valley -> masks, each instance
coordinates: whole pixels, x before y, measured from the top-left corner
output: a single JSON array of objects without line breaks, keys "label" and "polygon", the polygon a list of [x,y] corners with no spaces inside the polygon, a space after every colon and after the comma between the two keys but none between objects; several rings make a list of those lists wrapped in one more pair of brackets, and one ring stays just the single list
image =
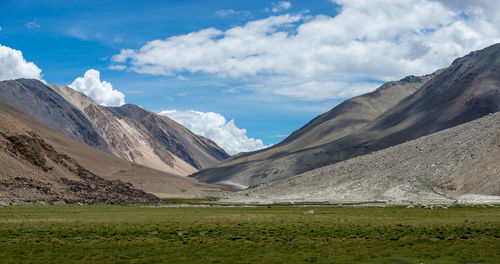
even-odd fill
[{"label": "valley", "polygon": [[500,263],[500,1],[391,0],[161,1],[103,1],[3,0],[0,7],[0,263],[355,263],[430,264]]}]

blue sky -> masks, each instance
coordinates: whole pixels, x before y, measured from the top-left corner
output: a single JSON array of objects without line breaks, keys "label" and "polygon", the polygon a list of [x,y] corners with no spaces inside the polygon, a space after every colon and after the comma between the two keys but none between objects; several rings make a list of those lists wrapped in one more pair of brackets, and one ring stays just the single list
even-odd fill
[{"label": "blue sky", "polygon": [[[246,130],[243,136],[262,140],[264,145],[275,144],[316,116],[328,110],[347,98],[373,90],[385,81],[398,79],[411,74],[425,74],[446,66],[456,57],[499,41],[498,4],[493,1],[402,1],[334,1],[326,0],[304,1],[204,1],[200,0],[140,1],[43,1],[3,0],[0,6],[0,45],[21,51],[25,60],[34,63],[42,72],[42,78],[48,83],[68,85],[91,68],[100,72],[100,81],[108,82],[125,96],[126,103],[133,103],[155,112],[176,110],[179,119],[196,132],[210,137],[215,133],[210,125],[195,128],[195,123],[212,121],[209,117],[192,119],[186,110],[194,110],[200,113],[214,112],[229,121],[234,120],[235,127]],[[248,150],[243,142],[241,147],[231,151]],[[219,141],[227,140],[220,135]]]}]

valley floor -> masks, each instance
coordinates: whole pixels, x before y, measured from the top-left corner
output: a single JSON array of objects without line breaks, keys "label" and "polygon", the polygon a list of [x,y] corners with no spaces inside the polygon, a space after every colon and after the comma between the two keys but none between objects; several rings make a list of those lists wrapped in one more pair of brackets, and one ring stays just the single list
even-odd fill
[{"label": "valley floor", "polygon": [[[500,259],[500,206],[462,206],[443,208],[368,207],[178,207],[118,206],[98,206],[0,207],[0,263],[6,263],[480,263],[497,263]],[[314,214],[303,213],[314,209]]]}]

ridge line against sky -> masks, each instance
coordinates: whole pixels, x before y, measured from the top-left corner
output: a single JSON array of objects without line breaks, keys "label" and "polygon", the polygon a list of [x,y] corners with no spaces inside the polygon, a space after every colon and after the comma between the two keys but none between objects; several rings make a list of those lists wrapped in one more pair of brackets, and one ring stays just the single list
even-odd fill
[{"label": "ridge line against sky", "polygon": [[423,75],[447,66],[456,58],[500,41],[500,5],[497,1],[477,0],[446,1],[430,0],[395,1],[390,0],[258,1],[239,3],[232,1],[142,1],[121,1],[120,5],[106,1],[90,1],[85,5],[75,1],[7,1],[0,8],[4,18],[0,22],[0,80],[24,77],[41,79],[61,85],[69,85],[105,105],[118,105],[129,102],[171,117],[196,133],[209,137],[231,154],[258,149],[276,143],[311,119],[348,98],[374,90],[385,81],[396,80],[408,75]]}]

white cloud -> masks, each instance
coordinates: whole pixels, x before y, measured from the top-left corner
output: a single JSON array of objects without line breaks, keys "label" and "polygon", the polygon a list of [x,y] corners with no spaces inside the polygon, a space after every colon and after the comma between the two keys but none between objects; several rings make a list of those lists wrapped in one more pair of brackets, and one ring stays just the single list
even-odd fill
[{"label": "white cloud", "polygon": [[267,8],[263,11],[269,12],[270,11],[275,13],[291,8],[292,4],[290,2],[286,1],[281,1],[279,2],[273,2],[272,4],[272,8]]},{"label": "white cloud", "polygon": [[246,152],[261,149],[266,147],[260,139],[248,138],[246,129],[240,129],[235,125],[234,120],[230,120],[229,122],[220,114],[212,112],[202,112],[191,110],[186,111],[166,110],[159,113],[168,117],[183,125],[194,133],[208,138],[214,141],[218,145],[231,155],[241,152]]},{"label": "white cloud", "polygon": [[42,80],[41,73],[41,69],[36,66],[33,62],[28,62],[24,59],[21,51],[17,50],[4,46],[0,45],[0,81],[7,80],[22,78],[30,78]]},{"label": "white cloud", "polygon": [[100,72],[94,69],[90,69],[84,73],[84,77],[77,77],[69,87],[85,94],[93,99],[100,104],[107,106],[119,106],[125,103],[124,97],[125,98],[124,94],[117,90],[114,90],[112,86],[109,82],[103,81],[101,83],[100,76]]},{"label": "white cloud", "polygon": [[26,23],[25,26],[30,29],[39,28],[40,28],[40,26],[36,21],[33,21]]},{"label": "white cloud", "polygon": [[0,25],[0,31],[2,31],[2,27]]},{"label": "white cloud", "polygon": [[[309,89],[310,93],[318,91],[318,87],[329,87],[333,83],[345,83],[344,87],[363,87],[362,79],[384,81],[395,80],[411,74],[416,75],[426,74],[449,65],[455,58],[500,41],[500,1],[452,1],[418,0],[404,1],[382,0],[336,0],[341,7],[337,16],[318,15],[314,16],[286,14],[253,21],[223,31],[213,28],[209,28],[183,35],[174,36],[164,40],[152,40],[138,50],[125,49],[113,57],[112,61],[125,63],[129,69],[141,73],[161,75],[175,75],[185,72],[214,74],[220,78],[259,77],[261,86],[266,87],[275,83],[275,78],[288,78],[291,84],[286,85]],[[286,92],[294,89],[275,86],[272,93],[295,97],[298,92]],[[339,89],[330,88],[330,98],[350,93]],[[312,100],[306,96],[304,100]]]}]

